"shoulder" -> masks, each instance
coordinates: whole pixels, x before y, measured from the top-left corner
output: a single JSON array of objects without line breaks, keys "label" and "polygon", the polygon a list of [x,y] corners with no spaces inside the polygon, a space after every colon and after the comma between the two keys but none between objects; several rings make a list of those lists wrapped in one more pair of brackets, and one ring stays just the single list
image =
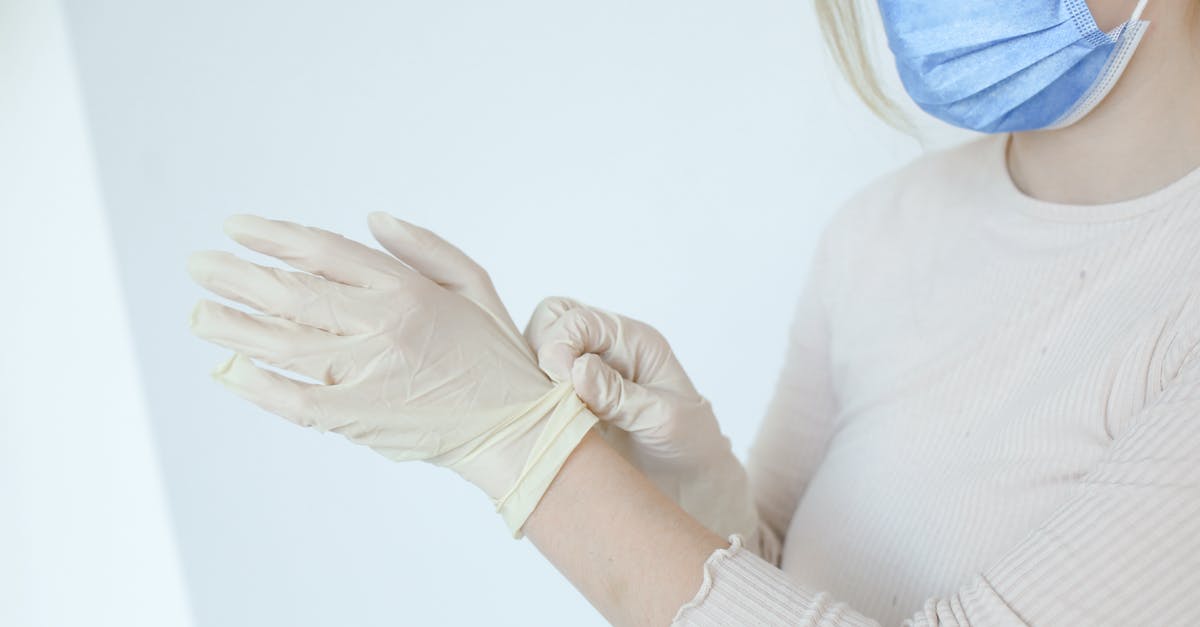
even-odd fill
[{"label": "shoulder", "polygon": [[[1004,136],[985,136],[956,146],[928,152],[872,181],[855,193],[836,210],[825,227],[820,239],[818,254],[839,274],[853,270],[852,266],[870,261],[870,257],[886,254],[890,250],[910,250],[968,216],[962,209],[972,204],[989,177],[994,177]],[[940,225],[941,229],[931,229],[931,225]]]},{"label": "shoulder", "polygon": [[876,178],[850,197],[834,214],[827,228],[830,237],[837,237],[846,232],[880,229],[886,230],[900,221],[928,218],[936,212],[962,203],[966,196],[979,189],[981,183],[995,175],[994,169],[1002,146],[1003,136],[986,136],[951,147],[928,152],[900,167]]}]

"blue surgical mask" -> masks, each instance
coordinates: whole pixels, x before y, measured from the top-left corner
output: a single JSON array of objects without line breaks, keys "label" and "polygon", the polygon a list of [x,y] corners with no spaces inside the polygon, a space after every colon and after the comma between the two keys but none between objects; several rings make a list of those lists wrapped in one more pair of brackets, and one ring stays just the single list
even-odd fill
[{"label": "blue surgical mask", "polygon": [[878,0],[889,43],[906,90],[923,110],[953,125],[978,131],[992,133],[1066,127],[1083,117],[1104,98],[1120,76],[1150,23],[1139,19],[1147,0],[1140,0],[1129,21],[1106,33],[1099,28],[1084,0]]}]

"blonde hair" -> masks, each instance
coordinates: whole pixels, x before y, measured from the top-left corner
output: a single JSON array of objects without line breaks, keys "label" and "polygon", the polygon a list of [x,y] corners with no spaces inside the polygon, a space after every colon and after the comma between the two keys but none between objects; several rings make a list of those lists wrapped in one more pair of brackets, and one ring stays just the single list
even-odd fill
[{"label": "blonde hair", "polygon": [[894,101],[884,91],[874,70],[872,57],[863,34],[861,0],[813,0],[825,42],[830,50],[839,69],[863,102],[878,116],[891,126],[906,132],[911,131],[911,124]]}]

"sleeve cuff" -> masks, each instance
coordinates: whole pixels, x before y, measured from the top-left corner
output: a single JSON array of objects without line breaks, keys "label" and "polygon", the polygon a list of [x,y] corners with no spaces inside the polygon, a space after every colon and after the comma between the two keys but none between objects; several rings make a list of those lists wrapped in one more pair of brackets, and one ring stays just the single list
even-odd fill
[{"label": "sleeve cuff", "polygon": [[713,552],[703,566],[703,581],[694,598],[680,608],[672,622],[672,626],[715,627],[731,625],[855,627],[878,627],[878,623],[851,610],[843,603],[837,602],[827,593],[809,591],[793,583],[784,573],[745,548],[740,534],[729,535],[730,546]]}]

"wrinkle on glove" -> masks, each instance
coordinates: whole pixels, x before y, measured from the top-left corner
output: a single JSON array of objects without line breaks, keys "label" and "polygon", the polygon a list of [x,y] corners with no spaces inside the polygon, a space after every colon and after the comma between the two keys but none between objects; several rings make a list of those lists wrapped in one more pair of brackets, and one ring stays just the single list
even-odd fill
[{"label": "wrinkle on glove", "polygon": [[[338,421],[321,411],[320,406],[290,408],[282,406],[267,409],[273,413],[297,415],[303,412],[311,418],[300,426],[338,433],[357,443],[367,443],[375,451],[394,461],[426,461],[443,467],[460,468],[478,462],[479,457],[493,450],[510,448],[530,439],[534,442],[524,463],[510,487],[491,500],[516,540],[524,537],[521,529],[567,458],[597,420],[577,396],[571,382],[563,382],[548,390],[543,396],[532,403],[499,407],[474,415],[472,422],[492,425],[482,432],[451,439],[433,430],[418,435],[415,442],[403,441],[387,444],[390,440],[365,430],[355,421]],[[213,378],[238,395],[247,397],[271,383],[299,383],[255,365],[249,357],[237,352],[213,371]]]},{"label": "wrinkle on glove", "polygon": [[[253,216],[236,216],[225,223],[228,234],[242,245],[284,261],[301,272],[259,266],[224,252],[200,252],[191,257],[188,270],[199,284],[220,295],[262,311],[253,315],[207,299],[197,304],[191,319],[193,333],[235,351],[235,355],[214,372],[214,377],[238,395],[301,426],[338,433],[395,461],[422,460],[452,469],[488,494],[516,539],[522,537],[521,528],[570,453],[597,421],[567,383],[556,384],[538,369],[536,356],[520,335],[479,267],[433,233],[378,213],[371,220],[372,230],[391,255],[327,231]],[[254,360],[319,381],[308,384],[259,366]]]}]

